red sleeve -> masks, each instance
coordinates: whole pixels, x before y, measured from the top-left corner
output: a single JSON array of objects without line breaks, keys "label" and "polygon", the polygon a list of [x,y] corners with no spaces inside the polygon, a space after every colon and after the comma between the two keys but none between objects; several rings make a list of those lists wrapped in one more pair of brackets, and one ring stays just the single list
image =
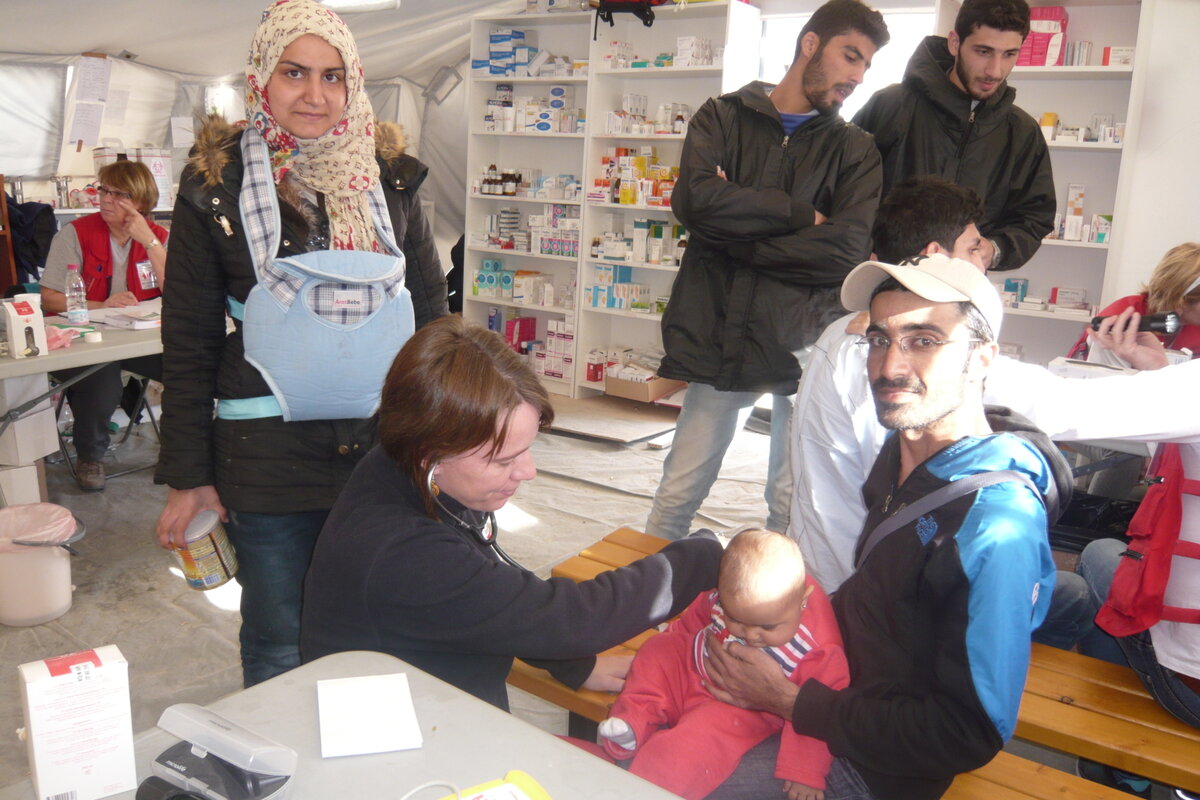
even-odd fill
[{"label": "red sleeve", "polygon": [[[810,679],[817,680],[835,691],[849,686],[849,669],[834,612],[826,595],[809,577],[808,583],[814,586],[803,621],[819,645],[806,655],[791,678],[798,686]],[[825,742],[809,736],[797,734],[790,723],[783,727],[775,777],[824,790],[826,776],[832,761],[832,756]]]},{"label": "red sleeve", "polygon": [[700,593],[684,611],[680,614],[679,618],[671,622],[666,633],[691,637],[706,627],[711,622],[711,613],[715,598],[715,592],[711,590],[705,590]]}]

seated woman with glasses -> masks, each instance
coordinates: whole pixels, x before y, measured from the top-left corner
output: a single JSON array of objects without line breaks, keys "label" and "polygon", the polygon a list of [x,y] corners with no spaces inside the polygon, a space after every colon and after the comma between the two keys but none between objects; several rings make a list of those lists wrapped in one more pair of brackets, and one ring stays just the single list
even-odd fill
[{"label": "seated woman with glasses", "polygon": [[[124,307],[160,296],[165,276],[167,230],[153,223],[147,216],[158,200],[158,191],[153,175],[143,163],[120,161],[103,166],[98,172],[100,213],[84,215],[63,228],[53,239],[41,281],[42,306],[46,313],[65,313],[68,265],[78,265],[86,288],[89,308]],[[76,480],[84,491],[101,491],[106,478],[101,462],[110,441],[108,423],[122,397],[122,369],[155,379],[161,378],[161,357],[156,355],[110,363],[65,390],[74,417],[73,436],[77,457]],[[65,381],[87,368],[57,371],[54,377]]]}]

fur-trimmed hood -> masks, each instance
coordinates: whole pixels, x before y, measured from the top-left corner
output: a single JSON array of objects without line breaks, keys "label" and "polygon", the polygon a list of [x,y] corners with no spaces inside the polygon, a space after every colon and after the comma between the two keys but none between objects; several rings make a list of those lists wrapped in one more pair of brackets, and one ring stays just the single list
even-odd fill
[{"label": "fur-trimmed hood", "polygon": [[[221,115],[209,114],[195,137],[195,142],[189,158],[190,166],[203,178],[205,187],[212,187],[221,182],[223,172],[233,156],[232,146],[245,127],[245,123],[231,124]],[[404,127],[394,122],[377,121],[374,135],[377,158],[381,161],[381,178],[401,188],[415,189],[423,182],[428,169],[415,158],[406,154],[407,138]]]}]

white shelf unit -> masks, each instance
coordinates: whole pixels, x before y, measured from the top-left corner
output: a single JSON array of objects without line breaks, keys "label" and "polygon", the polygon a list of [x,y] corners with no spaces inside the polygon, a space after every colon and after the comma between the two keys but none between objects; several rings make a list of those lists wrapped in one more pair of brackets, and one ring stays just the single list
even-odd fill
[{"label": "white shelf unit", "polygon": [[[1125,177],[1121,173],[1122,159],[1136,145],[1141,93],[1135,90],[1135,74],[1146,55],[1139,45],[1133,66],[1099,66],[1105,46],[1137,46],[1139,27],[1155,0],[1035,0],[1034,5],[1064,5],[1069,15],[1067,41],[1092,41],[1092,65],[1073,67],[1016,67],[1008,80],[1017,91],[1016,104],[1038,121],[1043,112],[1056,112],[1063,125],[1086,126],[1094,114],[1112,114],[1114,122],[1127,122],[1124,140],[1118,144],[1056,141],[1049,143],[1059,213],[1065,213],[1068,184],[1085,186],[1084,221],[1088,222],[1093,214],[1113,214],[1112,242],[1124,235],[1122,208],[1129,202]],[[1110,244],[1045,240],[1036,255],[1019,270],[993,274],[995,283],[1012,276],[1029,279],[1028,294],[1046,299],[1054,286],[1085,288],[1089,302],[1102,305],[1116,298],[1103,298],[1106,271],[1113,268]],[[1001,339],[1022,345],[1024,361],[1044,364],[1068,351],[1083,324],[1080,320],[1044,312],[1009,310]],[[942,19],[952,19],[959,5],[958,0],[942,0]],[[1147,254],[1155,262],[1160,254]]]},{"label": "white shelf unit", "polygon": [[[593,42],[594,15],[588,12],[475,18],[472,28],[472,58],[486,58],[489,29],[493,26],[511,27],[532,33],[532,44],[557,56],[586,57],[590,66],[588,76],[565,79],[523,78],[471,78],[468,97],[468,154],[466,231],[468,238],[465,278],[469,283],[483,258],[501,257],[507,269],[528,269],[553,273],[560,286],[576,280],[575,309],[517,305],[493,297],[472,297],[467,283],[463,314],[472,322],[485,325],[491,307],[515,307],[538,319],[537,337],[545,339],[546,323],[554,318],[575,320],[574,381],[545,380],[549,391],[576,396],[593,394],[603,386],[586,382],[585,361],[590,349],[618,346],[661,348],[661,315],[583,306],[585,287],[592,283],[595,263],[608,263],[590,257],[591,239],[634,216],[678,222],[667,207],[626,206],[580,202],[548,201],[581,207],[580,258],[550,257],[470,246],[470,233],[483,231],[485,218],[502,207],[514,207],[527,214],[546,201],[473,195],[471,185],[491,163],[499,168],[535,166],[546,176],[569,172],[581,179],[584,192],[600,169],[601,157],[608,148],[654,146],[661,163],[678,164],[684,135],[616,135],[603,133],[607,112],[620,109],[623,93],[645,94],[650,115],[661,103],[687,103],[695,112],[707,99],[757,79],[761,25],[758,7],[735,0],[717,0],[678,7],[657,7],[654,25],[648,29],[632,14],[615,14],[615,27],[601,25]],[[498,83],[512,84],[516,96],[529,84],[573,83],[575,105],[586,110],[587,134],[506,134],[480,131],[485,108]],[[701,35],[725,51],[720,65],[697,67],[602,69],[603,57],[611,40],[630,42],[637,56],[645,58],[676,50],[676,36]],[[633,281],[649,285],[651,298],[669,295],[678,267],[674,265],[618,263],[632,268]]]},{"label": "white shelf unit", "polygon": [[[574,105],[583,109],[587,104],[588,80],[584,75],[555,78],[533,77],[472,77],[468,85],[467,113],[468,117],[467,192],[465,222],[467,242],[464,270],[464,317],[475,324],[486,325],[492,309],[515,308],[536,320],[536,338],[547,341],[547,322],[574,318],[574,310],[561,304],[552,306],[528,306],[498,297],[476,297],[471,294],[474,275],[484,259],[501,259],[506,270],[534,270],[552,275],[556,285],[566,288],[579,275],[580,259],[576,257],[523,252],[471,245],[471,234],[486,231],[486,218],[504,208],[516,208],[524,218],[551,202],[580,209],[581,201],[553,201],[476,194],[472,187],[491,165],[525,171],[535,167],[544,175],[574,174],[580,180],[584,173],[585,134],[579,133],[525,133],[483,132],[482,125],[488,100],[495,97],[497,84],[512,85],[514,96],[543,95],[548,85],[569,85],[574,91]],[[472,20],[471,53],[474,59],[487,59],[489,50],[489,31],[495,26],[525,30],[528,43],[556,55],[580,59],[586,58],[590,47],[592,14],[585,12],[559,12],[555,14],[490,16]],[[544,385],[553,393],[573,395],[572,382],[543,376]]]},{"label": "white shelf unit", "polygon": [[[609,148],[653,146],[660,163],[679,165],[684,135],[615,135],[603,133],[606,113],[620,108],[623,93],[646,95],[648,112],[652,115],[661,103],[687,103],[694,114],[708,98],[736,89],[757,78],[761,25],[759,8],[745,3],[720,0],[676,8],[658,7],[653,27],[647,28],[631,14],[615,15],[615,27],[602,26],[592,51],[592,77],[589,83],[588,134],[585,173],[585,188],[599,175],[602,157]],[[577,362],[584,362],[590,349],[617,346],[661,350],[661,315],[583,306],[585,287],[594,282],[593,259],[584,258],[580,279],[580,311],[576,334]],[[694,35],[710,39],[714,48],[725,47],[719,66],[647,68],[606,70],[600,67],[610,41],[630,42],[637,56],[652,59],[661,52],[675,52],[677,36]],[[634,218],[661,219],[673,225],[680,223],[668,207],[593,203],[584,203],[584,245],[608,230],[616,230]],[[649,286],[649,298],[668,297],[679,270],[677,265],[630,263],[633,281]],[[597,385],[586,382],[584,372],[577,370],[577,386],[585,395],[595,393]]]}]

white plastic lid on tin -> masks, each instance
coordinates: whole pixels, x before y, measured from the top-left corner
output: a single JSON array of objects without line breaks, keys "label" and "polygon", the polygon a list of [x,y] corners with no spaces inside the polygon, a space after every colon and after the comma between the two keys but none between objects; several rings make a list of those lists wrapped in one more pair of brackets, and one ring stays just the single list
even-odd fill
[{"label": "white plastic lid on tin", "polygon": [[185,540],[190,543],[207,535],[213,530],[220,521],[218,513],[216,511],[209,509],[200,512],[194,517],[185,530]]}]

